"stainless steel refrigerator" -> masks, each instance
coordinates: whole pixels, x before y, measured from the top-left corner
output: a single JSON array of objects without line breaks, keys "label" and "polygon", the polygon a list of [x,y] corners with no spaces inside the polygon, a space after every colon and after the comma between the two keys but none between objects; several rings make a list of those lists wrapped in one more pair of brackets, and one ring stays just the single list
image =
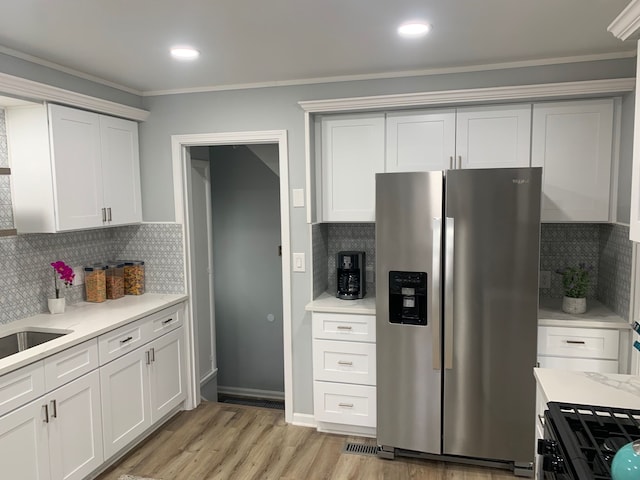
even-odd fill
[{"label": "stainless steel refrigerator", "polygon": [[498,462],[513,466],[516,472],[530,468],[534,455],[535,382],[533,374],[536,358],[540,222],[541,167],[376,174],[376,306],[377,328],[377,437],[382,457],[405,453],[436,454],[479,463]]}]

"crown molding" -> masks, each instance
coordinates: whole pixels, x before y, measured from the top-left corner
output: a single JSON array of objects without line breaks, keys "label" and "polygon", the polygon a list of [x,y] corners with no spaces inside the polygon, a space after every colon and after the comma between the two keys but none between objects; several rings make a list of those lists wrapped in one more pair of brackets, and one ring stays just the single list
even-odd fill
[{"label": "crown molding", "polygon": [[585,81],[483,88],[386,95],[322,100],[303,101],[297,102],[303,110],[312,113],[320,113],[394,108],[477,103],[542,99],[550,99],[564,97],[588,96],[621,94],[632,91],[635,87],[635,78],[622,78],[616,79]]},{"label": "crown molding", "polygon": [[611,23],[606,29],[616,37],[624,41],[630,38],[636,34],[640,28],[640,0],[632,0],[627,6]]},{"label": "crown molding", "polygon": [[147,119],[150,112],[145,110],[63,89],[49,85],[10,75],[4,73],[0,73],[0,92],[7,94],[29,99],[59,103],[137,121],[143,121]]}]

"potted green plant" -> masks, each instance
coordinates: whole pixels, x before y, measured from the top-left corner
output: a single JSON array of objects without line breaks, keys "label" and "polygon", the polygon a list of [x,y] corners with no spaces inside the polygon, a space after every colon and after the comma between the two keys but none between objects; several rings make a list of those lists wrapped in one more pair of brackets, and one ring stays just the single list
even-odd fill
[{"label": "potted green plant", "polygon": [[587,291],[591,281],[590,275],[593,269],[593,266],[588,266],[584,263],[580,263],[577,267],[567,267],[556,270],[556,273],[561,274],[564,292],[562,308],[566,313],[577,314],[585,313],[587,309],[586,300]]}]

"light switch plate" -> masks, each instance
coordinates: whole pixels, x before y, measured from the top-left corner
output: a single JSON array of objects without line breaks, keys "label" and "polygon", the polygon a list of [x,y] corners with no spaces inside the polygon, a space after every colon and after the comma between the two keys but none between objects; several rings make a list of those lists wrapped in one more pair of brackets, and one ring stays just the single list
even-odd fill
[{"label": "light switch plate", "polygon": [[293,271],[296,272],[305,272],[305,254],[303,253],[294,253],[292,254],[293,258]]},{"label": "light switch plate", "polygon": [[304,194],[304,189],[293,189],[292,191],[293,203],[293,207],[304,207],[305,203]]}]

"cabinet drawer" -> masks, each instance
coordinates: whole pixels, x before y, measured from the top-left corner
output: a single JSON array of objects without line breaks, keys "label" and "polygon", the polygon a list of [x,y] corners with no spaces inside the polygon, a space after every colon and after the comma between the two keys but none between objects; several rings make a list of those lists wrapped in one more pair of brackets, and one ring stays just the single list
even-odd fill
[{"label": "cabinet drawer", "polygon": [[96,338],[75,346],[49,357],[44,360],[45,382],[46,390],[50,391],[87,373],[99,366],[98,353],[98,343]]},{"label": "cabinet drawer", "polygon": [[578,328],[548,327],[543,326],[538,328],[538,355],[545,355],[565,357],[574,357],[617,360],[618,352],[619,332],[616,330],[598,329]]},{"label": "cabinet drawer", "polygon": [[102,335],[98,339],[99,357],[100,365],[103,365],[127,353],[132,351],[143,344],[148,342],[151,338],[151,324],[147,317],[139,320]]},{"label": "cabinet drawer", "polygon": [[45,394],[45,383],[43,362],[41,361],[24,367],[0,377],[0,416]]},{"label": "cabinet drawer", "polygon": [[376,355],[375,344],[367,343],[332,341],[328,340],[313,340],[313,362],[314,380],[351,383],[376,386]]},{"label": "cabinet drawer", "polygon": [[604,373],[619,373],[619,365],[617,360],[611,360],[565,357],[541,356],[537,358],[541,368],[564,369],[564,370],[581,371]]},{"label": "cabinet drawer", "polygon": [[371,386],[340,384],[318,381],[314,381],[314,412],[316,421],[371,427],[376,427],[376,388]]},{"label": "cabinet drawer", "polygon": [[183,324],[183,318],[178,308],[174,307],[158,312],[145,319],[150,323],[151,337],[153,339],[157,338],[179,327]]},{"label": "cabinet drawer", "polygon": [[376,342],[375,315],[342,314],[330,313],[320,313],[314,312],[312,316],[313,338],[332,340],[346,340],[366,342]]}]

